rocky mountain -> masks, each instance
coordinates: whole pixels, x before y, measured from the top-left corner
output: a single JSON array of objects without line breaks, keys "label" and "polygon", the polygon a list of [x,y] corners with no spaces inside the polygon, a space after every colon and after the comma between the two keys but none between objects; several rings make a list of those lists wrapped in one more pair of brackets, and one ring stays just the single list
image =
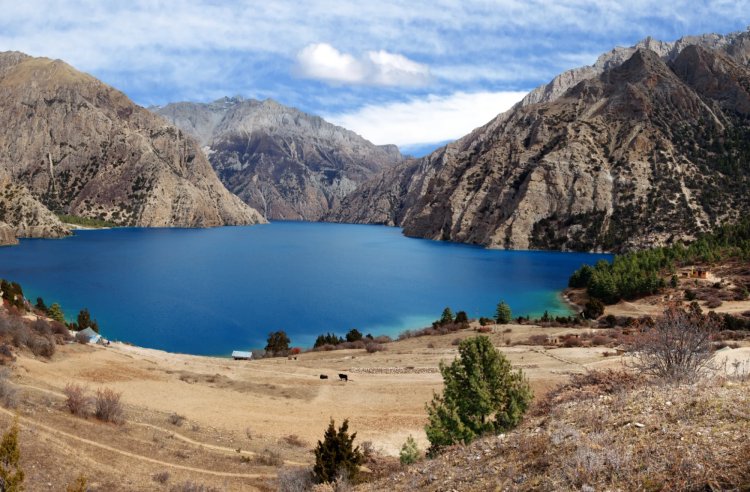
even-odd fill
[{"label": "rocky mountain", "polygon": [[406,235],[479,244],[495,248],[621,251],[689,238],[750,211],[750,31],[726,36],[711,35],[685,38],[669,44],[647,39],[632,48],[618,48],[600,57],[594,66],[567,72],[529,94],[524,100],[483,127],[428,156],[399,165],[362,185],[328,216],[329,220],[402,226]]},{"label": "rocky mountain", "polygon": [[[263,217],[225,189],[218,179],[195,141],[159,117],[131,102],[124,94],[58,60],[30,57],[14,51],[0,54],[0,177],[28,191],[41,224],[25,221],[29,214],[10,216],[10,223],[21,236],[58,235],[60,227],[49,211],[103,219],[122,225],[199,227],[263,222]],[[32,203],[26,200],[25,210]]]},{"label": "rocky mountain", "polygon": [[395,146],[376,146],[353,132],[331,124],[319,117],[310,115],[270,100],[260,101],[236,97],[220,99],[208,104],[181,102],[151,109],[188,133],[198,139],[218,175],[227,188],[270,219],[318,220],[360,184],[380,171],[402,161],[401,154]]}]

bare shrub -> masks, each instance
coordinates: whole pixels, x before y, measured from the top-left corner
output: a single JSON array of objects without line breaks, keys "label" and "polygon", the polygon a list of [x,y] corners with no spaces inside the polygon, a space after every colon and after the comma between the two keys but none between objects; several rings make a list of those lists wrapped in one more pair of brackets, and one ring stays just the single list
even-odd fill
[{"label": "bare shrub", "polygon": [[456,346],[460,344],[461,340],[460,338],[456,338],[450,343],[454,346]]},{"label": "bare shrub", "polygon": [[382,351],[386,350],[386,346],[380,343],[371,342],[367,344],[365,348],[368,353],[373,353]]},{"label": "bare shrub", "polygon": [[336,346],[331,344],[325,344],[314,348],[313,351],[332,351],[336,349]]},{"label": "bare shrub", "polygon": [[562,343],[563,347],[570,348],[577,347],[581,347],[583,344],[581,339],[577,337],[573,336],[568,336],[563,339]]},{"label": "bare shrub", "polygon": [[31,326],[35,332],[41,335],[48,335],[52,334],[52,330],[48,322],[42,319],[38,319],[33,322]]},{"label": "bare shrub", "polygon": [[219,492],[219,489],[202,484],[200,484],[190,481],[188,481],[181,484],[174,486],[170,488],[170,492]]},{"label": "bare shrub", "polygon": [[436,348],[435,347],[435,344],[433,342],[429,342],[427,345],[427,348],[432,349]]},{"label": "bare shrub", "polygon": [[546,345],[549,341],[549,339],[547,335],[539,334],[541,335],[533,335],[529,337],[529,344],[532,345]]},{"label": "bare shrub", "polygon": [[706,306],[706,307],[710,309],[714,309],[720,307],[723,303],[720,299],[716,298],[712,298],[707,301]]},{"label": "bare shrub", "polygon": [[279,492],[306,492],[312,489],[313,485],[314,485],[311,471],[307,468],[298,467],[292,468],[285,467],[278,472]]},{"label": "bare shrub", "polygon": [[612,341],[609,337],[601,335],[597,335],[593,337],[592,336],[591,343],[593,346],[601,346],[609,344]]},{"label": "bare shrub", "polygon": [[391,337],[383,335],[382,336],[378,336],[373,339],[373,342],[381,344],[389,343],[393,342],[392,341]]},{"label": "bare shrub", "polygon": [[86,417],[89,413],[89,406],[92,400],[86,394],[86,388],[76,384],[68,383],[63,391],[66,397],[66,404],[70,412],[74,415]]},{"label": "bare shrub", "polygon": [[109,388],[104,388],[97,390],[95,401],[95,414],[96,418],[104,422],[121,423],[124,421],[124,412],[121,400],[121,394]]},{"label": "bare shrub", "polygon": [[266,448],[264,451],[256,455],[255,459],[256,463],[265,466],[281,466],[284,462],[279,453],[273,451]]},{"label": "bare shrub", "polygon": [[167,419],[170,424],[177,426],[182,426],[182,425],[186,419],[186,417],[176,413],[174,412],[169,415],[168,419]]},{"label": "bare shrub", "polygon": [[56,343],[49,338],[41,336],[35,336],[29,339],[28,346],[34,355],[49,358],[53,356],[56,349]]},{"label": "bare shrub", "polygon": [[513,332],[513,329],[511,328],[507,328],[503,330],[504,335],[505,334],[508,334]]},{"label": "bare shrub", "polygon": [[709,368],[713,355],[711,339],[713,334],[718,331],[717,323],[712,317],[704,316],[698,308],[692,307],[689,311],[673,306],[666,310],[661,318],[657,319],[654,325],[634,337],[633,348],[635,354],[634,365],[640,372],[670,381],[689,381],[697,379],[703,370]]},{"label": "bare shrub", "polygon": [[8,380],[10,376],[10,371],[6,368],[0,369],[0,402],[4,407],[13,409],[18,406],[18,391],[15,385],[14,385]]},{"label": "bare shrub", "polygon": [[491,326],[480,326],[476,331],[480,333],[490,333],[493,331]]},{"label": "bare shrub", "polygon": [[301,439],[296,435],[290,435],[283,438],[282,437],[283,442],[284,442],[289,445],[295,447],[303,447],[301,448],[307,447],[307,443]]},{"label": "bare shrub", "polygon": [[50,321],[49,325],[53,334],[58,335],[62,335],[66,340],[72,338],[69,330],[64,324],[57,321]]},{"label": "bare shrub", "polygon": [[161,484],[166,484],[169,480],[170,476],[171,476],[169,472],[165,470],[166,471],[159,472],[152,475],[153,482],[154,481]]}]

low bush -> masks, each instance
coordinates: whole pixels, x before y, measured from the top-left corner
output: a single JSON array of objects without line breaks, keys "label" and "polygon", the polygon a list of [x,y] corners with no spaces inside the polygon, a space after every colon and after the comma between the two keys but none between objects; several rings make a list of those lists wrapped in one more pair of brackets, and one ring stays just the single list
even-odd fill
[{"label": "low bush", "polygon": [[714,309],[720,307],[723,303],[720,299],[714,298],[710,298],[706,303],[706,307],[710,309]]},{"label": "low bush", "polygon": [[281,492],[306,492],[313,489],[313,477],[311,471],[307,468],[298,467],[292,468],[285,467],[278,471],[278,490]]},{"label": "low bush", "polygon": [[571,348],[580,347],[584,344],[580,338],[573,336],[567,336],[565,337],[564,337],[562,342],[562,346],[566,348]]},{"label": "low bush", "polygon": [[529,344],[532,345],[545,345],[549,343],[549,339],[547,335],[539,334],[537,335],[533,335],[529,337]]},{"label": "low bush", "polygon": [[195,482],[188,481],[181,484],[174,486],[170,488],[170,492],[219,492],[219,489],[218,489],[202,484],[195,483]]},{"label": "low bush", "polygon": [[272,467],[282,466],[284,462],[279,453],[272,451],[268,449],[264,449],[262,452],[255,456],[255,462],[260,465],[265,466],[274,466]]},{"label": "low bush", "polygon": [[18,405],[18,391],[15,385],[9,381],[10,371],[6,368],[2,368],[0,371],[0,402],[4,407],[12,409],[16,408]]},{"label": "low bush", "polygon": [[386,350],[386,346],[380,343],[373,342],[369,342],[371,343],[366,344],[365,348],[368,353],[373,353]]},{"label": "low bush", "polygon": [[166,471],[159,472],[152,475],[153,482],[154,481],[161,484],[165,484],[169,481],[170,477],[171,476],[169,472],[165,470]]},{"label": "low bush", "polygon": [[71,414],[78,416],[85,417],[89,414],[89,407],[91,403],[91,399],[87,396],[85,387],[73,383],[69,383],[64,388],[63,392],[66,397],[66,405]]},{"label": "low bush", "polygon": [[169,415],[168,419],[167,419],[170,424],[177,426],[182,426],[182,425],[186,419],[186,417],[176,413],[174,412]]},{"label": "low bush", "polygon": [[307,447],[307,443],[300,438],[296,435],[289,435],[281,439],[286,443],[286,444],[295,447],[303,447],[301,448]]},{"label": "low bush", "polygon": [[591,340],[592,347],[593,346],[600,346],[607,345],[611,343],[611,339],[609,337],[601,335],[595,335]]},{"label": "low bush", "polygon": [[94,414],[96,418],[104,422],[109,422],[119,424],[124,421],[124,410],[121,401],[121,394],[109,388],[104,388],[97,390],[95,401],[95,410]]}]

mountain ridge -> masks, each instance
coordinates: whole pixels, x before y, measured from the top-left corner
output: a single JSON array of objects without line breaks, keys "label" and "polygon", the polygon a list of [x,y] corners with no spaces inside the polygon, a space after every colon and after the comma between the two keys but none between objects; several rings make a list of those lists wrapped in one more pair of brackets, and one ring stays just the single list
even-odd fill
[{"label": "mountain ridge", "polygon": [[151,109],[188,133],[196,137],[223,183],[247,203],[263,212],[264,216],[275,219],[318,220],[361,183],[382,169],[401,162],[401,155],[396,146],[377,146],[351,131],[327,122],[322,118],[281,104],[271,99],[261,101],[239,97],[225,97],[209,103],[178,102]]},{"label": "mountain ridge", "polygon": [[[749,130],[743,111],[750,71],[747,64],[750,47],[750,33],[742,32],[727,36],[707,35],[663,43],[647,38],[640,46],[612,51],[597,60],[603,71],[591,68],[592,77],[558,77],[538,88],[517,105],[471,133],[421,159],[406,162],[365,183],[326,218],[333,221],[398,225],[410,236],[473,243],[496,248],[619,251],[667,243],[703,232],[747,210],[748,170],[730,176],[713,164],[721,159],[732,161],[736,169],[747,150],[741,137]],[[701,152],[687,146],[688,133],[703,146]],[[691,83],[691,73],[703,73],[703,84]],[[734,147],[717,148],[729,139]],[[680,111],[679,119],[673,112],[673,107]],[[656,47],[660,54],[646,47]],[[706,126],[705,121],[719,123]]]}]

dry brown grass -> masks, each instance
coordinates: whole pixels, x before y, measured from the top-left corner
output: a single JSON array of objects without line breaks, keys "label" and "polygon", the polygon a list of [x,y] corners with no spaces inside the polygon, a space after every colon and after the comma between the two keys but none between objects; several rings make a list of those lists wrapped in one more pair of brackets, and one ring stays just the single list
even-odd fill
[{"label": "dry brown grass", "polygon": [[398,474],[360,488],[368,490],[583,490],[746,490],[750,482],[750,443],[746,437],[750,431],[750,383],[706,381],[682,386],[648,385],[631,387],[633,380],[618,373],[601,373],[580,378],[566,387],[580,390],[561,399],[551,398],[555,403],[527,419],[519,429],[503,436],[486,438],[467,446],[457,446],[438,458],[418,464],[412,472]]}]

